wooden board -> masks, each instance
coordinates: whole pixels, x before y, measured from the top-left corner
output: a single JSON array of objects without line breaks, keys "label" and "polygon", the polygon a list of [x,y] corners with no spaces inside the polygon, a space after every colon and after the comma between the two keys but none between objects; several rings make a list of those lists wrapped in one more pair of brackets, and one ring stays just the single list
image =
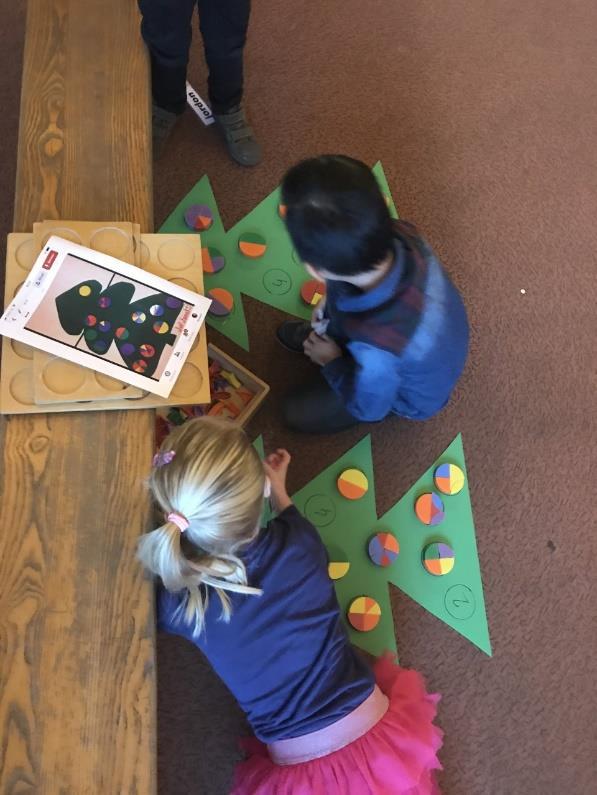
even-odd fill
[{"label": "wooden board", "polygon": [[[0,737],[0,793],[134,793],[142,795],[156,792],[154,627],[151,584],[142,574],[134,558],[136,538],[149,524],[148,500],[142,481],[152,455],[153,411],[1,417],[2,469],[0,476]],[[28,0],[14,226],[17,231],[30,231],[34,222],[46,218],[110,219],[137,222],[145,233],[152,229],[148,68],[139,33],[136,3],[117,0]]]}]

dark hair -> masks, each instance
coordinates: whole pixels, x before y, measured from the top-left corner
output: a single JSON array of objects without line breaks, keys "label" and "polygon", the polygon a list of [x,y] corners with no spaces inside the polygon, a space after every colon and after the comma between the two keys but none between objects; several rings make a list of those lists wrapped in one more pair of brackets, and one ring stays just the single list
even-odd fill
[{"label": "dark hair", "polygon": [[394,232],[392,219],[385,199],[374,175],[366,164],[348,157],[336,155],[327,155],[302,161],[289,170],[282,183],[282,201],[286,208],[286,225],[295,249],[302,260],[319,270],[325,270],[340,276],[352,276],[372,270],[392,250]]}]

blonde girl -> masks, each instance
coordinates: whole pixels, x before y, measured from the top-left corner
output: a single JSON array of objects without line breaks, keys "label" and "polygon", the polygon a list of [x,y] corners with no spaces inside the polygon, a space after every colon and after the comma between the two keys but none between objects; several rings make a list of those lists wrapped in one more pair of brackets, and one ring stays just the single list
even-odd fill
[{"label": "blonde girl", "polygon": [[[328,573],[326,551],[315,528],[298,511],[286,492],[286,475],[291,456],[279,449],[262,463],[242,430],[227,422],[202,417],[179,427],[165,440],[155,459],[148,485],[166,522],[139,541],[139,559],[158,579],[158,623],[163,630],[181,635],[199,647],[239,701],[256,735],[245,745],[249,757],[237,767],[232,795],[377,795],[384,793],[423,795],[438,792],[434,777],[442,734],[434,722],[438,697],[427,694],[420,674],[400,668],[389,656],[381,657],[372,671],[349,643]],[[260,520],[267,495],[277,516],[262,528]]]}]

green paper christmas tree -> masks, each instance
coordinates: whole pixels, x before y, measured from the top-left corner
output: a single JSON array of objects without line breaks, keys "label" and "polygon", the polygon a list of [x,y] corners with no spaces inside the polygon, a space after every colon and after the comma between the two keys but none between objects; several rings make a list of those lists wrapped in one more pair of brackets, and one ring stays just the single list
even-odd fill
[{"label": "green paper christmas tree", "polygon": [[[381,618],[376,628],[368,632],[358,632],[348,625],[351,642],[376,656],[387,650],[397,650],[388,586],[391,582],[430,612],[491,656],[491,650],[467,477],[462,491],[453,496],[441,495],[445,512],[444,520],[435,527],[423,525],[415,515],[414,504],[418,495],[435,490],[433,475],[439,463],[457,464],[466,473],[462,440],[459,434],[442,455],[388,512],[377,519],[370,435],[365,438],[292,497],[301,512],[317,527],[333,561],[350,563],[349,573],[334,582],[339,602],[344,615],[353,599],[360,596],[371,596],[381,606]],[[442,576],[433,576],[424,569],[420,558],[424,547],[436,541],[448,543],[455,552],[455,564],[451,572]],[[367,550],[370,537],[377,531],[393,533],[400,545],[399,557],[387,568],[377,566],[369,559]],[[341,496],[336,486],[339,475],[348,468],[356,468],[367,476],[369,489],[359,500],[348,500]]]},{"label": "green paper christmas tree", "polygon": [[[296,317],[307,319],[311,316],[312,308],[304,303],[300,295],[301,285],[309,278],[292,246],[279,210],[281,189],[276,189],[228,232],[224,230],[208,177],[204,176],[184,198],[160,228],[160,232],[197,234],[186,225],[184,218],[185,210],[192,205],[207,205],[213,214],[213,222],[207,230],[201,233],[202,248],[214,249],[225,258],[224,268],[216,273],[204,273],[206,293],[215,287],[227,289],[233,296],[234,306],[229,315],[222,317],[208,315],[207,322],[242,348],[249,350],[248,333],[241,295],[246,295]],[[266,250],[263,256],[253,259],[242,254],[239,248],[239,240],[255,233],[265,238]],[[395,208],[381,163],[376,163],[373,171],[387,200],[392,216],[397,217]]]}]

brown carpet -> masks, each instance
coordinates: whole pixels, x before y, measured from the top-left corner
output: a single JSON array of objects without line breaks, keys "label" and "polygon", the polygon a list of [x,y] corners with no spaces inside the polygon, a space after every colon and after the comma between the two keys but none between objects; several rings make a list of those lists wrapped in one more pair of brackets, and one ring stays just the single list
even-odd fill
[{"label": "brown carpet", "polygon": [[[332,151],[383,162],[401,215],[421,225],[464,294],[474,330],[467,371],[450,406],[438,418],[421,425],[394,419],[372,429],[379,513],[388,509],[459,431],[463,432],[494,653],[492,660],[394,589],[394,615],[402,662],[423,670],[431,687],[444,694],[439,719],[446,733],[441,784],[447,795],[584,795],[595,790],[597,617],[595,533],[596,401],[597,96],[597,5],[591,0],[526,2],[452,0],[331,0],[285,3],[263,0],[255,4],[247,63],[249,107],[265,145],[266,164],[251,172],[229,164],[216,138],[189,113],[179,126],[167,155],[155,170],[156,226],[203,173],[209,173],[226,225],[236,222],[277,184],[287,166],[301,157]],[[172,638],[159,638],[159,791],[161,795],[221,795],[226,792],[243,721],[232,699],[194,649]],[[367,432],[367,428],[314,442],[282,431],[276,407],[281,394],[304,376],[307,366],[293,367],[272,341],[279,313],[246,300],[253,351],[248,355],[214,333],[210,337],[271,384],[272,396],[248,430],[294,453],[290,487],[297,489]],[[18,96],[18,62],[22,39],[22,6],[1,0],[4,23],[3,69],[0,75],[3,198],[0,215],[3,233],[10,229]],[[198,34],[190,80],[203,93],[205,78]]]}]

